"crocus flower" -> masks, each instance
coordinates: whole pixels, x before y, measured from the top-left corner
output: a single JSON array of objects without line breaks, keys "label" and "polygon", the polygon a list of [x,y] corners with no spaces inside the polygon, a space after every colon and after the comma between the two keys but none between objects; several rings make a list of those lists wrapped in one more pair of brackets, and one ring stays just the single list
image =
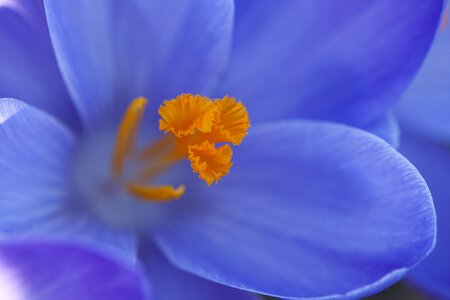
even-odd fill
[{"label": "crocus flower", "polygon": [[407,279],[428,293],[434,295],[439,299],[450,299],[450,263],[448,256],[450,249],[450,224],[449,220],[450,208],[450,188],[449,184],[450,172],[450,59],[450,29],[448,25],[448,10],[443,15],[441,28],[438,32],[433,46],[418,76],[400,104],[397,111],[400,118],[402,129],[401,152],[416,165],[425,178],[429,186],[435,202],[438,220],[438,238],[435,250],[432,255],[423,261],[410,275]]},{"label": "crocus flower", "polygon": [[197,0],[131,1],[44,1],[45,11],[40,1],[11,2],[0,15],[0,95],[7,97],[0,101],[0,228],[3,239],[54,239],[81,245],[128,265],[143,264],[155,299],[247,299],[253,296],[243,290],[289,298],[352,299],[375,293],[399,279],[433,249],[435,230],[434,209],[427,186],[415,168],[383,140],[367,132],[334,121],[365,128],[386,129],[387,111],[414,75],[430,45],[442,7],[442,1],[379,1],[368,4],[357,1],[338,2]]}]

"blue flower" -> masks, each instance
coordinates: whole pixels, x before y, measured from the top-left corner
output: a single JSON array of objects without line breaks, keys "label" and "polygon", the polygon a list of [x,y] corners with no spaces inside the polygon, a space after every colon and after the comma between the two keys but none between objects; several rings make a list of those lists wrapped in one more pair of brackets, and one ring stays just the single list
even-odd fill
[{"label": "blue flower", "polygon": [[[0,233],[4,239],[50,239],[81,245],[126,264],[143,264],[156,299],[212,299],[248,299],[252,295],[229,287],[288,298],[352,299],[375,293],[401,278],[433,249],[435,232],[434,209],[427,186],[415,168],[383,140],[367,132],[347,125],[373,129],[392,141],[393,123],[388,110],[415,74],[432,41],[442,7],[441,1],[379,1],[369,4],[352,1],[344,5],[325,1],[239,1],[223,0],[105,1],[44,1],[45,16],[41,1],[24,0],[0,11],[0,96],[0,117]],[[225,109],[207,99],[195,101],[182,93],[209,95],[212,99],[232,94],[247,107],[252,125],[242,144],[232,149],[233,164],[228,175],[231,152],[202,142],[214,128],[230,129],[220,122]],[[153,154],[151,164],[132,148],[135,136],[137,149],[158,139],[158,106],[161,128],[177,141],[200,177],[221,182],[208,187],[184,160],[166,172],[152,172],[167,162]],[[158,189],[117,184],[117,178],[132,175],[149,164]],[[196,117],[188,120],[164,113],[165,99],[191,104]],[[134,136],[146,100],[133,100],[142,95],[149,100],[139,134]],[[166,139],[160,148],[158,142],[148,149],[163,155]],[[167,192],[172,202],[143,201],[141,197],[166,201]]]},{"label": "blue flower", "polygon": [[422,68],[413,84],[404,97],[404,101],[400,102],[397,112],[400,118],[402,129],[401,152],[415,164],[428,183],[435,202],[438,220],[438,239],[436,247],[431,256],[426,259],[412,272],[408,279],[428,293],[435,295],[440,299],[450,299],[450,262],[447,257],[450,250],[450,224],[449,220],[450,206],[450,190],[449,186],[450,170],[450,99],[449,95],[450,79],[450,29],[448,25],[448,10],[443,16],[441,28],[438,32],[433,46]]}]

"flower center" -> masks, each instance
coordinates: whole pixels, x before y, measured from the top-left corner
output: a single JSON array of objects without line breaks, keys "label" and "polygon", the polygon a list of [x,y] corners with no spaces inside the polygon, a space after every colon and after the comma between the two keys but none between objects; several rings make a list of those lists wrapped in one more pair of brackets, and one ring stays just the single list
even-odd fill
[{"label": "flower center", "polygon": [[[164,136],[157,141],[141,150],[135,148],[136,138],[147,102],[145,98],[137,98],[129,106],[125,113],[118,129],[114,151],[111,164],[111,171],[115,179],[124,189],[129,194],[140,199],[162,202],[180,198],[185,193],[185,186],[181,185],[176,188],[170,185],[157,185],[147,184],[155,177],[180,160],[186,159],[190,161],[192,169],[209,185],[218,181],[229,172],[232,165],[232,149],[230,144],[235,146],[240,144],[247,133],[250,124],[247,111],[243,104],[227,96],[221,99],[212,100],[199,95],[183,94],[171,100],[165,101],[158,110],[160,116],[159,129],[165,132]],[[137,159],[139,167],[135,174],[131,176],[124,176],[124,171],[127,161]],[[221,146],[217,146],[220,142]]]}]

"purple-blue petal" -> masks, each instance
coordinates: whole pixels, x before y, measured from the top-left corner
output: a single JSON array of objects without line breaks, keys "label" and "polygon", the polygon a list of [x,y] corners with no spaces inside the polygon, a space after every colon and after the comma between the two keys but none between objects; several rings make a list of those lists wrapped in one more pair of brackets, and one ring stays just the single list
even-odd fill
[{"label": "purple-blue petal", "polygon": [[75,191],[72,184],[72,168],[76,139],[74,135],[67,127],[51,116],[18,100],[10,99],[0,99],[0,240],[39,238],[49,238],[85,244],[93,247],[127,261],[135,262],[135,243],[134,236],[128,232],[109,227],[98,220],[86,209],[85,204]]},{"label": "purple-blue petal", "polygon": [[8,97],[21,99],[32,105],[48,112],[75,129],[79,129],[79,122],[78,117],[61,76],[50,41],[42,1],[36,0],[18,0],[10,2],[10,5],[0,6],[0,98]]},{"label": "purple-blue petal", "polygon": [[419,173],[409,162],[386,143],[372,134],[342,125],[310,121],[291,121],[254,127],[243,144],[234,150],[234,164],[229,174],[216,185],[209,187],[199,181],[188,182],[185,197],[173,205],[167,220],[151,232],[155,242],[171,263],[180,268],[211,280],[239,288],[282,297],[331,299],[358,298],[377,292],[395,282],[427,255],[434,245],[435,231],[435,214],[429,190]]},{"label": "purple-blue petal", "polygon": [[[10,280],[15,286],[21,296],[17,299],[7,298],[11,300],[55,300],[106,299],[111,300],[128,299],[132,300],[147,299],[141,273],[136,270],[130,269],[109,258],[82,247],[52,242],[38,241],[31,241],[27,242],[0,243],[0,264],[4,273],[8,272]],[[0,289],[7,288],[3,285]]]},{"label": "purple-blue petal", "polygon": [[438,229],[438,237],[435,249],[428,257],[409,274],[408,279],[426,291],[434,295],[439,299],[450,299],[450,261],[448,257],[450,252],[450,192],[449,188],[450,168],[450,140],[446,144],[417,133],[409,128],[402,128],[402,136],[400,150],[418,169],[424,177],[428,184],[433,197],[436,208]]},{"label": "purple-blue petal", "polygon": [[[397,108],[397,113],[402,122],[417,131],[443,141],[450,139],[450,57],[450,26],[447,20],[447,25],[442,24],[436,35],[432,48],[425,61],[416,78],[403,97]],[[449,8],[447,8],[447,19],[449,12]]]},{"label": "purple-blue petal", "polygon": [[230,94],[244,101],[252,114],[253,123],[289,117],[299,117],[325,119],[357,126],[364,126],[382,116],[402,93],[418,69],[432,41],[442,8],[442,1],[430,0],[404,0],[396,1],[386,0],[366,2],[356,1],[329,1],[325,0],[307,1],[248,0],[236,2],[235,30],[230,68],[217,94]]},{"label": "purple-blue petal", "polygon": [[164,300],[193,299],[198,300],[227,300],[231,299],[236,300],[255,300],[260,299],[250,293],[222,285],[186,272],[175,267],[169,262],[163,256],[154,246],[147,244],[142,250],[142,258],[149,275],[153,299]]},{"label": "purple-blue petal", "polygon": [[76,5],[71,0],[45,0],[47,18],[55,52],[64,77],[85,125],[92,127],[108,118],[115,118],[122,114],[126,105],[136,97],[145,96],[150,100],[149,105],[156,115],[157,108],[164,99],[169,99],[182,92],[197,93],[207,93],[225,66],[228,57],[231,40],[233,5],[233,0],[220,0],[216,1],[204,0],[154,0],[114,1],[104,0],[94,1],[88,0],[78,1]]},{"label": "purple-blue petal", "polygon": [[364,129],[380,137],[390,144],[395,148],[399,147],[400,131],[398,121],[395,115],[390,111],[385,114],[385,115],[374,121],[370,123],[362,129]]}]

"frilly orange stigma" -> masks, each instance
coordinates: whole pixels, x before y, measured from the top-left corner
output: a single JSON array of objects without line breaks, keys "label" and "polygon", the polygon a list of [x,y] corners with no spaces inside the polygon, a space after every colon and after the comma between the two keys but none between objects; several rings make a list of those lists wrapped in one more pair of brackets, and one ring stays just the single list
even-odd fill
[{"label": "frilly orange stigma", "polygon": [[192,145],[188,146],[189,157],[193,171],[199,174],[199,177],[205,181],[210,186],[214,181],[217,182],[228,173],[232,165],[231,159],[232,157],[232,148],[227,144],[217,148],[213,144],[208,141],[204,141],[201,145]]},{"label": "frilly orange stigma", "polygon": [[159,122],[161,131],[170,132],[177,137],[181,137],[194,134],[197,130],[204,133],[210,132],[213,124],[214,113],[217,109],[211,101],[210,99],[198,95],[182,94],[171,100],[165,101],[160,107],[158,111],[161,118]]},{"label": "frilly orange stigma", "polygon": [[226,96],[221,99],[212,100],[203,96],[187,94],[183,94],[171,100],[164,102],[159,109],[160,117],[160,129],[168,133],[172,133],[175,138],[176,150],[181,156],[186,156],[190,160],[193,171],[209,185],[226,175],[231,167],[232,149],[228,144],[216,148],[216,143],[230,143],[234,145],[239,145],[247,134],[250,124],[248,113],[244,105],[233,98]]},{"label": "frilly orange stigma", "polygon": [[215,114],[215,121],[209,139],[215,142],[228,142],[234,145],[239,145],[247,134],[250,124],[248,113],[244,105],[240,102],[236,102],[235,99],[225,96],[224,98],[214,101],[215,106],[218,108]]}]

